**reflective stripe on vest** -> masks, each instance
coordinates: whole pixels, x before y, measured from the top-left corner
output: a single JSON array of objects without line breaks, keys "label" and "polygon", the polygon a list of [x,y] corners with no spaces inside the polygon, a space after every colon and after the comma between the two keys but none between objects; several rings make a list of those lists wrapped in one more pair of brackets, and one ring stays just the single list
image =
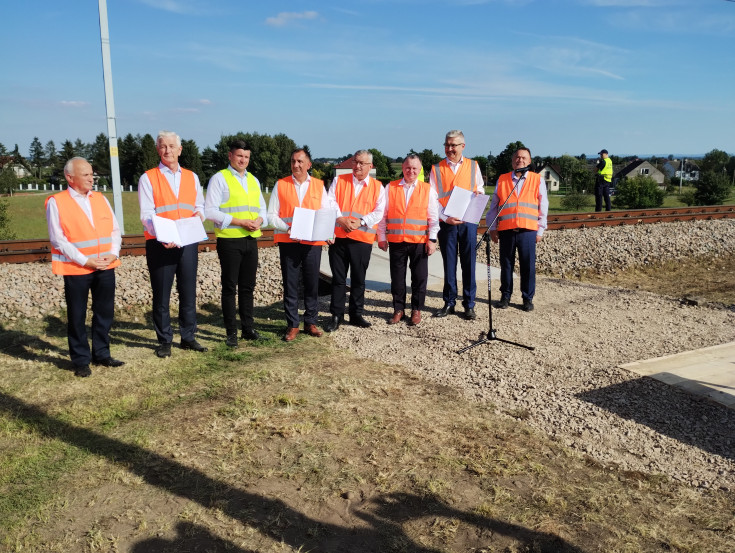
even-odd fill
[{"label": "reflective stripe on vest", "polygon": [[498,198],[509,198],[505,206],[500,212],[498,219],[497,230],[509,230],[518,228],[523,229],[538,230],[539,205],[538,200],[540,181],[539,174],[529,171],[525,175],[525,180],[521,189],[520,198],[515,191],[511,173],[504,174],[498,179],[497,192]]},{"label": "reflective stripe on vest", "polygon": [[[194,173],[181,167],[181,178],[178,199],[174,194],[170,184],[158,167],[145,172],[152,186],[152,192],[156,215],[173,220],[192,217],[194,213],[197,193]],[[146,239],[154,239],[155,237],[146,231],[144,234]]]},{"label": "reflective stripe on vest", "polygon": [[602,169],[598,171],[598,174],[602,176],[605,181],[611,182],[613,173],[613,167],[611,159],[609,157],[604,159],[605,165]]},{"label": "reflective stripe on vest", "polygon": [[401,180],[391,182],[388,186],[388,210],[386,220],[386,235],[388,242],[426,243],[428,239],[428,209],[430,185],[422,181],[417,181],[413,192],[406,207],[404,187],[400,185]]},{"label": "reflective stripe on vest", "polygon": [[[354,197],[353,174],[346,174],[339,177],[336,182],[335,197],[343,216],[361,219],[367,214],[372,213],[377,203],[382,186],[377,180],[368,177],[366,184],[362,188],[357,198]],[[372,243],[377,238],[377,224],[369,228],[362,226],[348,233],[339,226],[335,226],[335,236],[339,238],[348,238],[367,243]]]},{"label": "reflective stripe on vest", "polygon": [[[445,159],[438,164],[432,166],[432,172],[434,175],[439,203],[445,208],[453,189],[456,185],[470,191],[474,191],[475,187],[477,162],[465,157],[456,174],[455,174]],[[466,179],[469,175],[469,180]],[[468,170],[467,165],[470,166]]]},{"label": "reflective stripe on vest", "polygon": [[[90,205],[94,224],[91,223],[88,216],[67,190],[53,196],[58,209],[60,226],[65,237],[73,245],[86,257],[101,257],[111,253],[112,235],[114,216],[110,208],[101,193],[92,192],[89,196]],[[95,270],[81,266],[65,256],[57,249],[52,247],[52,273],[59,275],[85,275],[91,273]],[[116,259],[105,270],[114,268],[120,265],[120,260]]]},{"label": "reflective stripe on vest", "polygon": [[[259,218],[260,196],[260,189],[252,173],[246,173],[247,192],[229,168],[220,171],[229,189],[229,200],[218,207],[220,211],[230,214],[234,218],[252,220]],[[261,230],[250,231],[236,225],[231,225],[223,229],[215,227],[215,237],[221,238],[258,237],[262,235]]]},{"label": "reflective stripe on vest", "polygon": [[[323,181],[312,177],[310,178],[308,188],[302,203],[299,204],[298,198],[292,176],[277,181],[277,188],[279,204],[279,212],[277,216],[290,226],[293,220],[293,215],[295,207],[301,207],[318,211],[321,207],[322,194],[325,193]],[[298,243],[310,245],[326,245],[325,241],[292,240],[286,231],[274,229],[274,243]]]}]

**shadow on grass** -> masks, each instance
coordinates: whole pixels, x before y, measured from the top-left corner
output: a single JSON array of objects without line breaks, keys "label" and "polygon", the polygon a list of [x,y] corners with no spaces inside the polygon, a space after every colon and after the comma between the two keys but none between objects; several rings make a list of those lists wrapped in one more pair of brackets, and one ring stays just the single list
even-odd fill
[{"label": "shadow on grass", "polygon": [[[23,331],[6,328],[0,323],[0,342],[3,353],[17,359],[48,363],[62,369],[69,370],[71,365],[66,347],[60,347],[46,340],[41,336],[29,334]],[[56,317],[47,317],[47,322],[52,329],[49,333],[52,336],[57,336],[57,328],[60,320]],[[59,336],[65,336],[66,324],[63,325],[64,332]],[[57,355],[50,354],[55,351]],[[58,355],[64,356],[60,359]]]},{"label": "shadow on grass", "polygon": [[[61,440],[84,451],[124,466],[149,484],[208,508],[215,502],[224,514],[298,550],[362,553],[397,550],[407,553],[438,553],[442,550],[416,543],[403,531],[402,524],[424,517],[446,516],[460,520],[473,526],[490,541],[500,537],[506,542],[511,541],[525,550],[547,553],[584,553],[580,549],[554,535],[453,508],[433,497],[424,497],[412,494],[387,494],[367,503],[364,509],[353,513],[366,524],[358,526],[340,526],[320,521],[295,510],[281,500],[263,496],[232,487],[200,471],[138,446],[119,441],[90,430],[75,426],[48,415],[40,409],[0,391],[0,410],[5,416],[21,421],[40,436]],[[211,534],[208,529],[181,522],[177,527],[178,536],[172,540],[155,538],[140,541],[133,548],[134,552],[192,551],[196,550],[250,552]]]}]

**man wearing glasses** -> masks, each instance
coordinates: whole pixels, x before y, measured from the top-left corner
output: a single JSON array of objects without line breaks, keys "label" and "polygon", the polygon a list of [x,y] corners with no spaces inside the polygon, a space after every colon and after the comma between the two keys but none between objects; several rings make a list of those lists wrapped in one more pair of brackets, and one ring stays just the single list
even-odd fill
[{"label": "man wearing glasses", "polygon": [[445,216],[444,211],[454,187],[459,187],[472,191],[476,194],[484,192],[484,183],[478,163],[463,156],[465,140],[461,130],[451,130],[446,135],[444,145],[447,158],[432,167],[430,175],[430,185],[437,193],[440,206],[439,210],[440,226],[438,237],[444,267],[443,307],[434,313],[434,317],[444,317],[455,312],[455,305],[457,298],[457,259],[459,254],[462,271],[462,301],[465,319],[473,320],[477,317],[474,310],[476,293],[475,271],[476,257],[477,224],[469,223],[456,218]]},{"label": "man wearing glasses", "polygon": [[359,150],[353,155],[354,165],[352,174],[346,174],[335,177],[329,189],[328,195],[331,203],[337,205],[337,216],[334,241],[329,248],[329,260],[332,273],[332,290],[330,306],[330,320],[323,328],[328,332],[336,331],[344,320],[347,270],[350,274],[349,324],[366,329],[372,325],[363,316],[364,308],[365,278],[377,230],[377,225],[384,215],[385,195],[382,184],[370,176],[373,158],[372,154],[367,150]]}]

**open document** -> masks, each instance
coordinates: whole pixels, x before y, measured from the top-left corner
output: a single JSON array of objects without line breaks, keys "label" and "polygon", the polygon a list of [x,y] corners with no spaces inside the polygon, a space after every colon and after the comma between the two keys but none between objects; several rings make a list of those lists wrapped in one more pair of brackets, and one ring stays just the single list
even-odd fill
[{"label": "open document", "polygon": [[475,195],[472,191],[459,187],[455,187],[444,210],[445,215],[457,218],[465,222],[478,224],[482,217],[486,206],[490,198],[490,195],[481,194]]},{"label": "open document", "polygon": [[336,212],[331,209],[326,209],[314,210],[298,207],[296,207],[293,214],[290,238],[294,240],[321,241],[332,239],[334,236],[334,230],[336,219]]},{"label": "open document", "polygon": [[206,240],[208,237],[201,220],[199,216],[173,220],[154,215],[152,220],[156,235],[157,241],[164,243],[174,243],[180,247]]}]

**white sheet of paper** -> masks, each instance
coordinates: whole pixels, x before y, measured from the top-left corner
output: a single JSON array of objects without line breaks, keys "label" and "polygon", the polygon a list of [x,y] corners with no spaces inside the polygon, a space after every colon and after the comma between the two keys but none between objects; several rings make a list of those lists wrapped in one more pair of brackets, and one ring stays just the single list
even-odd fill
[{"label": "white sheet of paper", "polygon": [[462,220],[469,223],[478,224],[482,218],[485,209],[490,199],[490,195],[481,194],[473,195],[473,196]]},{"label": "white sheet of paper", "polygon": [[154,215],[152,220],[156,235],[157,241],[164,243],[174,243],[180,247],[205,240],[208,238],[201,219],[197,216],[177,220],[173,220]]},{"label": "white sheet of paper", "polygon": [[331,239],[334,235],[334,229],[336,218],[336,213],[330,209],[311,210],[305,208],[295,207],[293,216],[290,237],[295,240],[321,241]]},{"label": "white sheet of paper", "polygon": [[472,192],[466,189],[459,187],[455,187],[444,210],[445,215],[457,218],[463,221],[478,224],[482,217],[485,208],[491,196],[483,194],[476,195]]}]

